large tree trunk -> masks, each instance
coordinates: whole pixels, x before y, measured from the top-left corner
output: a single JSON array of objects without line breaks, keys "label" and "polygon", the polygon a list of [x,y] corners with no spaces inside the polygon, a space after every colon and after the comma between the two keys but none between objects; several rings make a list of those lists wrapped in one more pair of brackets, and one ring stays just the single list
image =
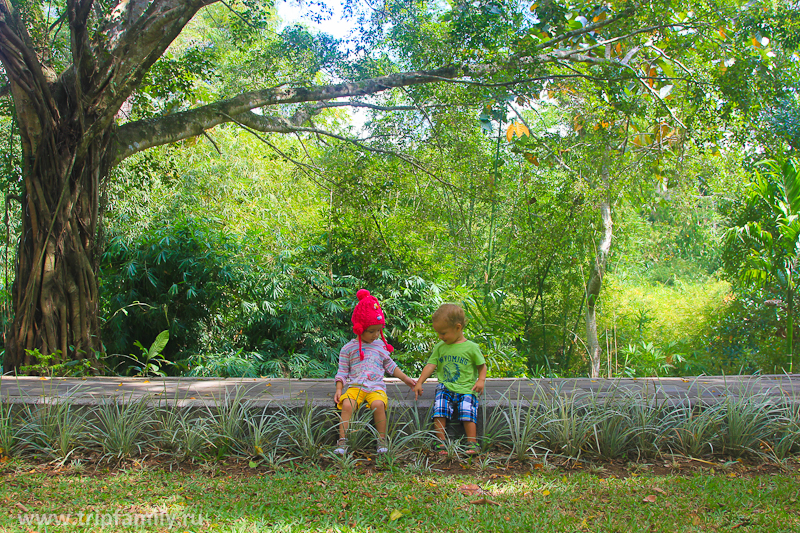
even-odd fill
[{"label": "large tree trunk", "polygon": [[[600,367],[602,352],[598,339],[597,330],[596,308],[602,286],[602,280],[605,272],[613,234],[613,229],[611,213],[611,203],[605,198],[600,204],[601,218],[601,239],[591,266],[590,276],[586,286],[586,319],[587,341],[591,367],[590,374],[592,378],[598,378],[600,374]],[[602,171],[607,175],[607,168]]]},{"label": "large tree trunk", "polygon": [[92,0],[69,0],[66,7],[73,64],[58,76],[37,54],[39,50],[19,13],[8,0],[0,0],[0,59],[8,76],[20,130],[23,157],[22,164],[22,222],[12,292],[14,318],[6,338],[4,371],[21,371],[23,366],[37,363],[36,352],[46,355],[59,354],[51,363],[88,358],[98,371],[97,353],[102,351],[98,313],[98,252],[95,241],[99,224],[99,189],[102,178],[108,174],[117,146],[112,141],[116,128],[114,118],[120,106],[139,84],[145,72],[162,53],[194,13],[210,0],[132,0],[118,3],[109,16],[102,38],[93,40],[90,34]]},{"label": "large tree trunk", "polygon": [[[38,363],[33,353],[58,354],[54,362],[89,358],[97,369],[96,352],[101,350],[98,319],[97,261],[95,243],[99,214],[99,182],[102,155],[107,148],[108,135],[99,136],[97,141],[88,146],[81,146],[82,128],[77,122],[69,123],[60,118],[66,114],[52,115],[42,108],[43,99],[23,97],[16,98],[20,120],[23,151],[23,179],[24,187],[21,231],[12,296],[15,313],[10,333],[6,339],[5,370],[19,370],[22,366]],[[44,124],[32,117],[48,117]]]}]

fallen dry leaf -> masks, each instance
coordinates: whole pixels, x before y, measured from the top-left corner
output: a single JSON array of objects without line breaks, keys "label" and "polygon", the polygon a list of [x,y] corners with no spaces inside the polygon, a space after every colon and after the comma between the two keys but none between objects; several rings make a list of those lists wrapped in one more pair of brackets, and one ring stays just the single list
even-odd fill
[{"label": "fallen dry leaf", "polygon": [[389,517],[389,521],[393,521],[397,520],[405,515],[411,514],[409,513],[412,512],[408,509],[403,509],[401,510],[395,509],[390,513]]},{"label": "fallen dry leaf", "polygon": [[656,495],[647,495],[643,500],[643,502],[648,503],[653,503],[655,502],[657,498]]},{"label": "fallen dry leaf", "polygon": [[656,487],[652,489],[661,494],[667,495],[666,494],[666,493],[663,489]]},{"label": "fallen dry leaf", "polygon": [[463,485],[457,490],[466,496],[470,496],[480,494],[483,490],[477,485],[473,484]]},{"label": "fallen dry leaf", "polygon": [[500,504],[499,503],[485,498],[481,498],[481,499],[469,502],[472,504],[477,505],[491,505],[500,506]]},{"label": "fallen dry leaf", "polygon": [[18,509],[27,514],[30,513],[26,506],[25,506],[21,503],[17,502],[15,505]]}]

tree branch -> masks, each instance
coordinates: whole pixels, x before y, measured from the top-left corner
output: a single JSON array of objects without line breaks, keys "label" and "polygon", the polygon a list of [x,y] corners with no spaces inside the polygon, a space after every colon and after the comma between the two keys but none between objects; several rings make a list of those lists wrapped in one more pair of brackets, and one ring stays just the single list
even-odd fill
[{"label": "tree branch", "polygon": [[391,88],[428,83],[442,79],[450,79],[467,74],[469,68],[449,66],[429,71],[419,71],[399,73],[358,81],[305,88],[277,87],[244,93],[236,97],[168,116],[127,123],[119,129],[116,138],[117,150],[112,159],[114,164],[133,154],[151,147],[174,142],[200,134],[204,131],[220,124],[231,121],[230,117],[236,117],[255,108],[272,105],[324,101],[342,97],[375,94]]},{"label": "tree branch", "polygon": [[397,157],[438,181],[450,187],[455,187],[455,185],[444,180],[420,164],[408,157],[390,150],[368,146],[358,139],[354,139],[320,129],[295,126],[282,117],[266,117],[257,115],[253,113],[244,113],[231,120],[241,125],[263,132],[286,133],[302,132],[325,136],[349,143],[365,151]]}]

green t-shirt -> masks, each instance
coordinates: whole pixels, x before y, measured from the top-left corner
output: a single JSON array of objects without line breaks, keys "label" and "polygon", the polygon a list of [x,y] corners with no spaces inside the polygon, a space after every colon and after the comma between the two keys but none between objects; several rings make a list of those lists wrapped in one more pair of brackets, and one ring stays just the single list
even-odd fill
[{"label": "green t-shirt", "polygon": [[438,380],[450,391],[461,394],[470,394],[478,376],[478,367],[486,363],[478,344],[468,340],[462,343],[446,344],[442,340],[434,346],[433,351],[427,363],[437,366],[436,373]]}]

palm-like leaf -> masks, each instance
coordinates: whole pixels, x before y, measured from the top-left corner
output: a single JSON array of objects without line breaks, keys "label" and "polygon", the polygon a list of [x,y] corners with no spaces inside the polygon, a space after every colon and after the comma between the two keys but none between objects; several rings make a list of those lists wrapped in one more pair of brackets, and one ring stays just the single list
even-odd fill
[{"label": "palm-like leaf", "polygon": [[750,247],[741,270],[742,281],[761,287],[772,285],[785,295],[787,314],[787,348],[790,358],[790,370],[793,366],[793,303],[797,285],[797,274],[800,257],[800,178],[798,174],[799,160],[789,159],[783,163],[773,160],[766,161],[760,164],[761,170],[756,176],[750,190],[750,201],[755,205],[766,207],[771,216],[771,223],[760,224],[757,220],[732,229],[727,238],[738,239]]}]

